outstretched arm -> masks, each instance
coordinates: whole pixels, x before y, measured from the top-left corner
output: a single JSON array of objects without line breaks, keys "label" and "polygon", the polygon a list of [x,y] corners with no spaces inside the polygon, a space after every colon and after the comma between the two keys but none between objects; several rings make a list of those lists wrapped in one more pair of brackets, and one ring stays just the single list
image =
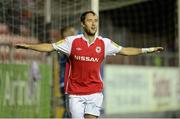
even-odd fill
[{"label": "outstretched arm", "polygon": [[116,54],[118,54],[130,56],[128,55],[137,55],[141,54],[146,53],[161,52],[160,51],[164,50],[163,47],[158,47],[144,48],[136,48],[124,47],[120,50],[120,52]]},{"label": "outstretched arm", "polygon": [[55,50],[52,45],[53,44],[44,43],[42,44],[16,44],[15,47],[17,48],[30,49],[37,51],[44,52],[50,52]]}]

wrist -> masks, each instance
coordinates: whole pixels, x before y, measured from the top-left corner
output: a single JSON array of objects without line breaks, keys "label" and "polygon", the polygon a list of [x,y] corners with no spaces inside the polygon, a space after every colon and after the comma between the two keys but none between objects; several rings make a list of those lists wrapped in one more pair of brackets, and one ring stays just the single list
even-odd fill
[{"label": "wrist", "polygon": [[29,49],[30,48],[28,44],[23,44],[23,48],[25,49]]}]

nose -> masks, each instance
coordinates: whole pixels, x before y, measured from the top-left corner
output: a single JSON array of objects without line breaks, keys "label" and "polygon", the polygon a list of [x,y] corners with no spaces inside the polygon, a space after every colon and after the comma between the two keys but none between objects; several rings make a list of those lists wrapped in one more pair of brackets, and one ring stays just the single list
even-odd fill
[{"label": "nose", "polygon": [[93,21],[92,24],[94,27],[96,25],[96,21]]}]

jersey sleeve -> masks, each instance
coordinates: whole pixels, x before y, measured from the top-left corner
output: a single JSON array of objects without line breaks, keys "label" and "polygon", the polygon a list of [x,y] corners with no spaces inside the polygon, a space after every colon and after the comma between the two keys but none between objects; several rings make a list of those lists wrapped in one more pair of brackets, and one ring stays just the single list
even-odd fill
[{"label": "jersey sleeve", "polygon": [[105,56],[109,56],[116,55],[116,53],[120,52],[120,51],[122,48],[122,46],[120,46],[109,39],[107,37],[106,39],[105,42],[106,40],[105,51]]},{"label": "jersey sleeve", "polygon": [[66,39],[58,41],[59,42],[53,43],[52,44],[53,48],[58,51],[62,52],[68,55],[70,55],[71,48],[72,42],[71,44],[71,39],[67,37]]}]

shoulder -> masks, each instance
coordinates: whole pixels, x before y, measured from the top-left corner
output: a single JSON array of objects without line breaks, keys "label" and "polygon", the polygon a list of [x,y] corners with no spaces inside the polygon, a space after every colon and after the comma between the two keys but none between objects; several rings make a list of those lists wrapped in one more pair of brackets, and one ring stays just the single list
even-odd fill
[{"label": "shoulder", "polygon": [[82,36],[80,33],[79,35],[69,36],[65,38],[65,40],[70,41],[71,41],[81,38]]},{"label": "shoulder", "polygon": [[109,38],[100,36],[97,36],[98,39],[103,41],[105,43],[110,43],[111,41]]}]

